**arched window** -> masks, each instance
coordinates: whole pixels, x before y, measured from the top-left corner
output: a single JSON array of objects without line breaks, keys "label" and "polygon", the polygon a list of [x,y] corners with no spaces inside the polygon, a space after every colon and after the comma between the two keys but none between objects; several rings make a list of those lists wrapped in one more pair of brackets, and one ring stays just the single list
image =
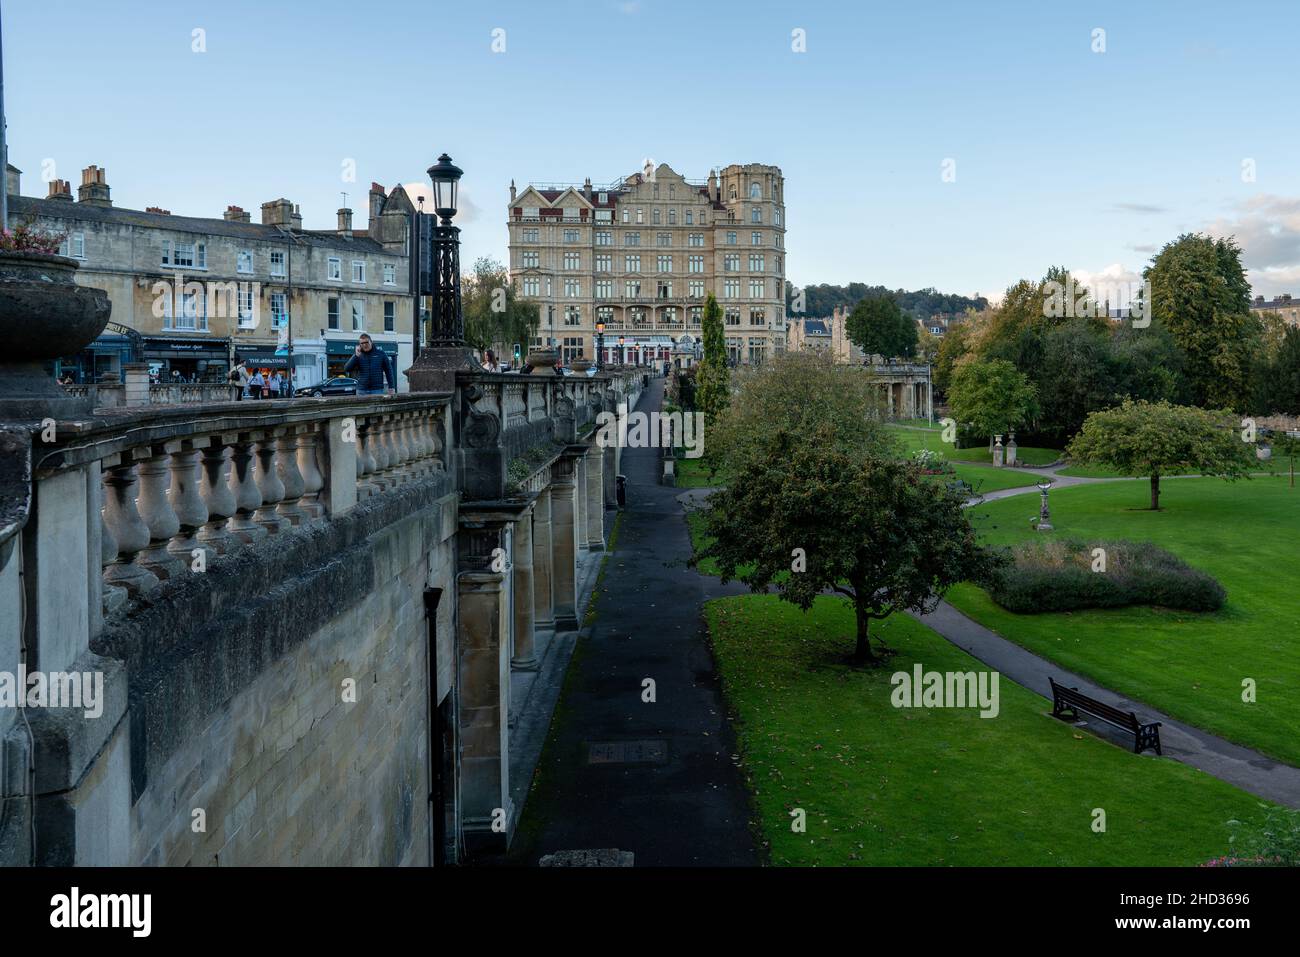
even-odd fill
[{"label": "arched window", "polygon": [[729,199],[733,200],[737,199],[737,189],[734,183],[729,187]]},{"label": "arched window", "polygon": [[761,185],[757,182],[752,182],[750,188],[750,199],[761,199]]}]

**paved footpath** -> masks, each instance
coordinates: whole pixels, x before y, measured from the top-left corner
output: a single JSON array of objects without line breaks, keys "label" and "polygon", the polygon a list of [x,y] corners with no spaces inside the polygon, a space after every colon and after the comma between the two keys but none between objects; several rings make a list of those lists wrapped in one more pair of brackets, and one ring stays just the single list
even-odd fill
[{"label": "paved footpath", "polygon": [[[745,591],[740,585],[724,586],[685,567],[692,550],[675,489],[657,483],[662,466],[658,449],[627,449],[622,457],[628,498],[595,600],[596,616],[589,636],[580,639],[538,774],[536,790],[529,797],[512,857],[522,864],[536,864],[541,856],[558,851],[614,848],[634,853],[634,866],[754,865],[761,859],[749,826],[748,792],[734,758],[738,753],[702,622],[701,607],[709,598]],[[636,408],[647,413],[660,407],[665,380],[652,379]],[[643,679],[655,680],[655,703],[643,703]]]}]

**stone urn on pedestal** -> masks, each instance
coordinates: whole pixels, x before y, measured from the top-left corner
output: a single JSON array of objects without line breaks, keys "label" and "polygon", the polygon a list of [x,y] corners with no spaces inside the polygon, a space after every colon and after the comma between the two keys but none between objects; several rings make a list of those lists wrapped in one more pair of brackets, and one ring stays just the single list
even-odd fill
[{"label": "stone urn on pedestal", "polygon": [[110,318],[111,304],[105,291],[75,285],[74,276],[79,264],[73,259],[42,252],[0,250],[0,387],[0,419],[21,421],[73,417],[91,412],[90,398],[72,398],[45,369],[45,362],[79,353],[102,332]]},{"label": "stone urn on pedestal", "polygon": [[573,372],[585,374],[592,366],[592,361],[584,357],[579,357],[571,360],[570,367]]},{"label": "stone urn on pedestal", "polygon": [[995,441],[992,458],[993,465],[999,467],[1003,466],[1004,460],[1004,449],[1002,443],[1002,436],[999,434],[995,436]]},{"label": "stone urn on pedestal", "polygon": [[548,370],[553,369],[558,363],[558,355],[555,349],[551,347],[534,349],[527,354],[526,363],[531,366],[535,373],[539,372],[543,374]]}]

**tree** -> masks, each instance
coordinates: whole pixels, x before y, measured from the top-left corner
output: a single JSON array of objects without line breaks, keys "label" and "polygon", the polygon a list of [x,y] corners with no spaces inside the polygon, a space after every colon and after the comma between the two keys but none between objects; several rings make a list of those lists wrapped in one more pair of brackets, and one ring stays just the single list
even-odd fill
[{"label": "tree", "polygon": [[1129,475],[1150,476],[1150,509],[1159,510],[1160,476],[1192,472],[1232,479],[1248,474],[1254,460],[1254,445],[1243,441],[1230,412],[1206,410],[1167,403],[1126,400],[1119,406],[1091,414],[1067,448],[1068,455],[1078,463],[1107,465]]},{"label": "tree", "polygon": [[708,419],[714,419],[727,408],[730,398],[730,380],[721,309],[714,295],[710,292],[706,298],[702,319],[703,354],[696,376],[696,392],[695,397],[697,408],[705,414]]},{"label": "tree", "polygon": [[468,344],[481,351],[496,347],[512,348],[516,342],[526,351],[540,323],[538,303],[517,297],[504,265],[488,257],[482,257],[475,261],[473,272],[462,281],[462,307],[465,323],[465,339]]},{"label": "tree", "polygon": [[1295,415],[1300,413],[1300,328],[1287,327],[1273,355],[1262,360],[1257,375],[1255,409],[1261,413]]},{"label": "tree", "polygon": [[918,333],[916,321],[902,312],[893,296],[885,295],[865,298],[854,307],[846,322],[846,330],[851,341],[868,355],[877,354],[887,357],[910,357],[915,351],[918,339]]},{"label": "tree", "polygon": [[1014,430],[1037,414],[1036,392],[1026,376],[1007,360],[995,359],[983,361],[966,361],[955,368],[948,393],[949,403],[958,422],[971,428],[981,436],[989,436]]},{"label": "tree", "polygon": [[[756,592],[774,586],[780,598],[807,610],[819,594],[832,590],[854,608],[856,627],[854,662],[861,665],[877,660],[870,642],[870,623],[899,611],[930,612],[950,586],[965,579],[985,581],[1002,560],[979,545],[963,508],[965,495],[924,475],[918,465],[872,451],[842,447],[834,427],[824,423],[812,431],[795,432],[781,425],[722,489],[710,496],[703,520],[711,542],[693,559],[714,558],[724,581],[736,578]],[[744,391],[739,404],[749,401]]]},{"label": "tree", "polygon": [[736,375],[740,399],[731,403],[722,414],[711,420],[708,437],[709,459],[728,475],[741,471],[753,460],[766,458],[779,431],[807,435],[820,428],[836,447],[857,452],[884,451],[891,447],[889,435],[881,426],[882,394],[872,374],[864,368],[837,363],[824,353],[798,351],[778,353],[761,366],[741,371]]},{"label": "tree", "polygon": [[1062,443],[1081,427],[1088,414],[1112,405],[1117,397],[1114,392],[1114,364],[1108,332],[1083,317],[1057,321],[1048,327],[1042,339],[1042,359],[1036,391],[1040,409],[1041,431],[1050,434]]},{"label": "tree", "polygon": [[952,374],[957,364],[969,353],[971,336],[976,320],[972,317],[955,325],[950,326],[940,341],[932,375],[935,389],[945,394],[951,383]]},{"label": "tree", "polygon": [[1240,260],[1240,250],[1233,239],[1215,239],[1199,234],[1185,234],[1163,247],[1143,274],[1150,287],[1150,315],[1164,325],[1186,357],[1186,374],[1194,405],[1244,409],[1249,401],[1249,376],[1251,358],[1262,331],[1261,321],[1250,312],[1250,287]]}]

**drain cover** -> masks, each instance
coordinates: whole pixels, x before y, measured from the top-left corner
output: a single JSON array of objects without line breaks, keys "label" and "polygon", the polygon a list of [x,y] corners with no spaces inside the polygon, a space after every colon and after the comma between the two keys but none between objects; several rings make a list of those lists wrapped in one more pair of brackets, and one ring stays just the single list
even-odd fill
[{"label": "drain cover", "polygon": [[645,740],[604,741],[588,742],[588,765],[611,764],[661,764],[667,761],[667,742],[661,739],[657,740]]}]

